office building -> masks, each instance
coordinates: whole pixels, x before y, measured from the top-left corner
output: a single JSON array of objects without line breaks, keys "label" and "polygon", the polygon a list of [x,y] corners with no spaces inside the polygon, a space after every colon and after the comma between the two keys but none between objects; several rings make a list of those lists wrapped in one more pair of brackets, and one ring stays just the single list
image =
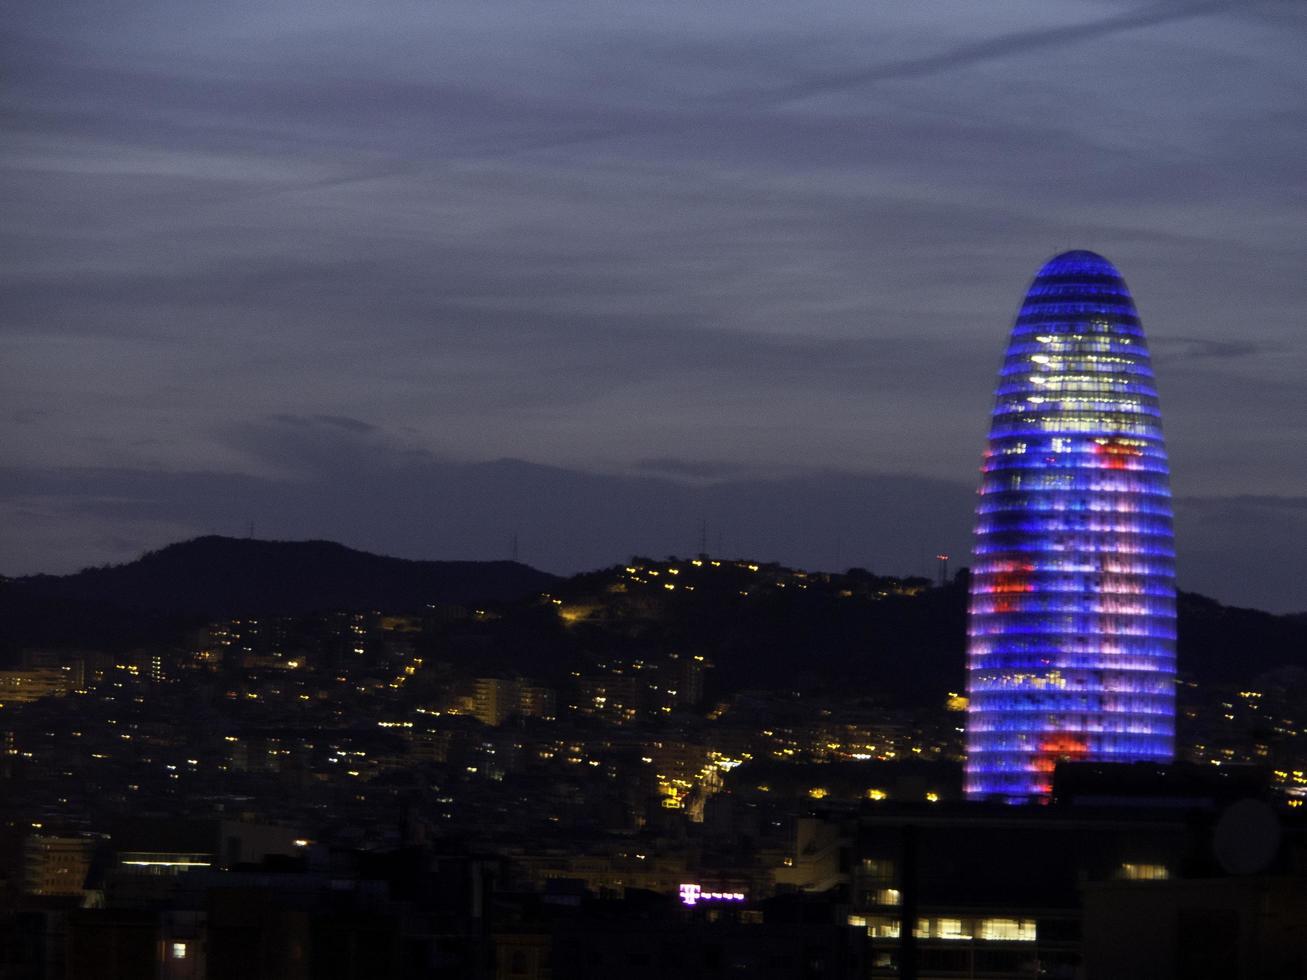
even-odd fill
[{"label": "office building", "polygon": [[1111,262],[1089,251],[1072,251],[1054,257],[1040,269],[1018,313],[1000,374],[978,501],[970,584],[966,792],[973,798],[994,798],[1016,803],[1047,800],[1058,761],[1169,761],[1173,754],[1175,651],[1174,552],[1168,470],[1152,368],[1143,330],[1126,284]]}]

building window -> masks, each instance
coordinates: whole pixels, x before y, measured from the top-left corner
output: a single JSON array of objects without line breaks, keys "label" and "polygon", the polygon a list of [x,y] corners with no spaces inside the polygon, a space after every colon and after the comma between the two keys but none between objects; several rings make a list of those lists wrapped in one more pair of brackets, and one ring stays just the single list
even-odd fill
[{"label": "building window", "polygon": [[901,892],[897,889],[889,888],[875,889],[869,895],[871,905],[894,906],[901,904]]},{"label": "building window", "polygon": [[1038,938],[1035,920],[1024,919],[986,918],[979,921],[978,938],[985,940],[1033,942]]},{"label": "building window", "polygon": [[1166,865],[1142,863],[1123,863],[1118,870],[1115,877],[1124,880],[1167,880],[1170,876]]}]

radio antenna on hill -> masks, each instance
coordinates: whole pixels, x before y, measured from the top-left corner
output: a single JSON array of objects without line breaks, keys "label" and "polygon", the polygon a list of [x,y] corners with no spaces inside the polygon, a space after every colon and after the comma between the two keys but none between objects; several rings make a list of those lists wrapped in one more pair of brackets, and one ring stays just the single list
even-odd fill
[{"label": "radio antenna on hill", "polygon": [[949,554],[940,553],[935,556],[938,562],[938,584],[941,589],[947,585],[948,575]]}]

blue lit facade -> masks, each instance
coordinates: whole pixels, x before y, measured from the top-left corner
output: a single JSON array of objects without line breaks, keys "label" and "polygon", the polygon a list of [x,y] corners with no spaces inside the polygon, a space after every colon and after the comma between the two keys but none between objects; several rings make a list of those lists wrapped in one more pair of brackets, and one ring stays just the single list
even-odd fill
[{"label": "blue lit facade", "polygon": [[1173,756],[1175,649],[1174,553],[1168,469],[1153,374],[1141,324],[1125,282],[1109,261],[1089,251],[1059,254],[1039,270],[1016,319],[999,379],[978,501],[970,586],[966,792],[971,797],[1030,803],[1047,799],[1058,760],[1169,761]]}]

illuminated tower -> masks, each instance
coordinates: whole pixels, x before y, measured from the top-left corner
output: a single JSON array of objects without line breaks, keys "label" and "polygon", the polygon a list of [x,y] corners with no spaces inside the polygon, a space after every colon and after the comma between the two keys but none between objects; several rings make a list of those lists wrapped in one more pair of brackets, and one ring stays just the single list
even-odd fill
[{"label": "illuminated tower", "polygon": [[1046,800],[1058,760],[1170,761],[1173,753],[1175,649],[1174,553],[1168,470],[1153,374],[1141,324],[1125,282],[1111,263],[1093,252],[1071,251],[1054,257],[1040,269],[1017,316],[999,378],[978,503],[970,590],[966,794],[1017,802]]}]

